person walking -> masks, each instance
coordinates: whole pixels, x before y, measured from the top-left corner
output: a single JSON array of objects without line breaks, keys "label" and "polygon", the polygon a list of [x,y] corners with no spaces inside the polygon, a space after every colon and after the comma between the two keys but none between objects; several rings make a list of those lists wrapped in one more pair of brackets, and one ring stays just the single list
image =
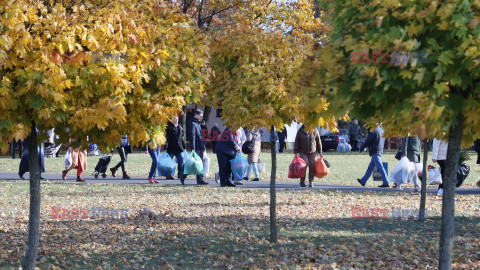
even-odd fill
[{"label": "person walking", "polygon": [[361,145],[360,150],[359,148],[360,154],[367,146],[369,149],[369,154],[371,157],[371,161],[364,176],[362,178],[356,180],[364,187],[371,176],[375,167],[380,172],[383,184],[378,187],[384,188],[389,187],[389,180],[382,162],[381,158],[383,151],[385,140],[383,137],[384,131],[379,124],[367,137],[366,141]]},{"label": "person walking", "polygon": [[[480,164],[480,139],[476,139],[474,142],[474,151],[478,152],[477,153],[477,159],[476,164]],[[480,179],[476,184],[480,189]]]},{"label": "person walking", "polygon": [[359,138],[364,136],[361,131],[361,129],[359,125],[358,124],[358,120],[356,119],[354,119],[350,125],[349,128],[348,133],[349,131],[349,136],[350,144],[352,147],[351,151],[358,151],[358,140]]},{"label": "person walking", "polygon": [[[170,157],[173,159],[174,155],[176,157],[178,164],[178,177],[180,180],[183,176],[184,168],[184,158],[182,154],[186,147],[186,143],[184,139],[183,129],[179,123],[177,115],[167,124],[166,135],[167,139],[166,143],[165,148]],[[165,177],[168,180],[174,180],[174,175]]]},{"label": "person walking", "polygon": [[219,126],[218,128],[218,123],[214,123],[214,125],[211,130],[210,135],[210,137],[212,141],[213,149],[213,153],[215,154],[216,152],[215,147],[216,149],[216,145],[219,140],[221,132],[220,131]]},{"label": "person walking", "polygon": [[477,153],[477,159],[476,164],[480,164],[480,139],[476,139],[474,142],[474,151],[478,152]]},{"label": "person walking", "polygon": [[82,177],[82,172],[86,171],[87,169],[87,155],[86,150],[82,150],[81,147],[75,148],[69,147],[66,154],[70,154],[72,158],[72,162],[70,167],[63,171],[62,172],[62,179],[66,181],[67,174],[71,169],[77,168],[77,182],[85,182],[85,181]]},{"label": "person walking", "polygon": [[[198,156],[203,160],[204,154],[206,147],[205,142],[202,138],[202,133],[200,124],[203,118],[203,111],[197,109],[194,113],[194,117],[190,119],[188,124],[189,128],[188,127],[189,132],[187,135],[187,140],[189,141],[189,145],[190,151],[195,151]],[[208,183],[203,180],[203,174],[199,175],[196,175],[197,185],[208,185]],[[180,181],[183,185],[187,175],[183,174],[180,178]]]},{"label": "person walking", "polygon": [[152,158],[152,162],[149,174],[147,179],[148,179],[150,183],[159,183],[155,178],[157,173],[158,161],[160,156],[161,148],[162,147],[158,146],[154,148],[147,146],[147,152],[150,156]]},{"label": "person walking", "polygon": [[[25,139],[22,144],[23,144],[23,149],[24,149],[23,153],[20,153],[21,157],[21,160],[19,166],[19,170],[18,174],[21,179],[24,180],[24,174],[29,171],[28,150],[28,141]],[[39,147],[36,149],[38,149],[39,161],[39,168],[41,174],[45,172],[45,166],[44,159],[45,161],[44,152],[44,145],[42,142]],[[44,179],[41,175],[40,173],[40,175],[40,179]]]},{"label": "person walking", "polygon": [[[414,191],[419,193],[420,189],[420,182],[418,176],[418,168],[420,161],[421,141],[417,136],[411,137],[413,136],[406,136],[402,141],[402,157],[407,157],[409,161],[414,163],[415,175],[413,179],[414,183]],[[397,185],[396,182],[393,187],[402,190],[402,184]]]},{"label": "person walking", "polygon": [[[305,125],[302,125],[298,131],[296,135],[294,146],[294,152],[295,156],[299,156],[307,163],[309,170],[309,187],[313,187],[313,183],[315,175],[315,161],[317,154],[322,155],[322,146],[319,133],[315,128],[314,134],[305,130]],[[300,179],[300,186],[305,188],[305,177]]]},{"label": "person walking", "polygon": [[116,177],[116,171],[117,171],[119,167],[121,167],[123,174],[122,179],[130,179],[130,176],[127,175],[125,163],[127,162],[128,155],[130,151],[131,147],[129,143],[128,142],[128,136],[124,135],[122,138],[120,145],[117,149],[121,159],[119,163],[110,169],[111,172],[113,177]]},{"label": "person walking", "polygon": [[249,180],[249,177],[251,169],[253,168],[253,170],[255,177],[252,181],[259,181],[259,175],[258,168],[257,166],[261,151],[261,132],[259,131],[254,128],[246,131],[247,142],[250,141],[252,145],[253,151],[252,153],[249,153],[247,159],[249,164],[246,175],[244,179],[245,180]]},{"label": "person walking", "polygon": [[279,133],[278,131],[279,145],[279,152],[282,153],[285,148],[286,144],[287,134],[287,130],[285,126]]},{"label": "person walking", "polygon": [[448,142],[434,138],[432,148],[432,162],[434,163],[438,163],[439,166],[442,179],[442,183],[438,187],[437,195],[439,196],[443,196],[443,181],[445,181],[445,176],[446,162],[448,146]]},{"label": "person walking", "polygon": [[216,153],[219,167],[220,187],[233,187],[237,186],[232,182],[232,173],[231,164],[230,160],[234,159],[237,152],[241,152],[241,147],[239,146],[236,132],[230,132],[227,126],[223,131],[221,135],[220,139],[216,146]]},{"label": "person walking", "polygon": [[10,145],[10,148],[12,159],[15,159],[16,154],[16,150],[18,146],[19,152],[19,157],[21,158],[23,154],[24,150],[23,145],[24,147],[24,142],[20,140],[13,139],[13,140]]}]

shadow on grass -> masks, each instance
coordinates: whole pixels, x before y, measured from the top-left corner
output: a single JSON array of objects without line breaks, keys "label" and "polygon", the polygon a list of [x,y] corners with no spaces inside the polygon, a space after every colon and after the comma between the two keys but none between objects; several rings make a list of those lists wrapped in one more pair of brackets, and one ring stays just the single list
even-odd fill
[{"label": "shadow on grass", "polygon": [[[160,214],[140,212],[125,219],[105,219],[61,221],[49,220],[42,221],[42,236],[40,242],[39,267],[46,270],[51,263],[66,269],[91,269],[101,266],[105,270],[115,266],[121,269],[156,269],[165,267],[184,268],[205,268],[222,269],[235,262],[242,261],[247,268],[255,266],[268,268],[267,261],[276,260],[287,260],[289,267],[330,264],[338,260],[348,259],[345,252],[336,248],[343,245],[354,255],[375,254],[377,260],[392,261],[388,252],[382,252],[392,248],[389,243],[395,242],[399,249],[407,249],[411,252],[421,254],[430,254],[425,261],[435,265],[437,247],[425,240],[438,239],[440,224],[440,219],[430,219],[424,222],[401,220],[367,220],[346,218],[306,219],[282,218],[278,220],[279,228],[279,244],[268,244],[268,216],[229,215],[198,217],[180,217],[171,212]],[[1,260],[0,267],[19,264],[25,248],[19,245],[26,243],[26,233],[22,230],[12,231],[0,230],[1,250],[13,250],[7,257],[13,260]],[[479,217],[471,218],[460,217],[456,219],[457,235],[463,239],[463,243],[478,243],[480,235],[477,225],[480,221]],[[465,250],[460,247],[454,251],[472,259],[480,259],[478,253],[466,254]],[[319,252],[312,257],[302,257],[303,251],[310,248]],[[325,257],[321,248],[330,248],[337,256]],[[414,247],[410,245],[413,235],[418,238]],[[282,252],[271,252],[272,248]]]}]

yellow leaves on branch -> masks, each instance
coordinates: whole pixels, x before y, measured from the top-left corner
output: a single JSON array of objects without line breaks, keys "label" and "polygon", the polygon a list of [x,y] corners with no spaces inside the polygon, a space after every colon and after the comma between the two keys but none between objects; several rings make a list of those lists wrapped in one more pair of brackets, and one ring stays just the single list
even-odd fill
[{"label": "yellow leaves on branch", "polygon": [[[308,89],[301,87],[302,63],[312,53],[317,34],[326,32],[327,27],[318,19],[313,19],[313,7],[310,1],[298,1],[294,3],[282,3],[275,1],[269,5],[265,5],[260,1],[251,1],[248,8],[238,8],[237,13],[232,15],[232,20],[237,24],[224,27],[221,32],[215,33],[214,40],[212,44],[212,61],[215,73],[212,83],[207,90],[213,104],[223,108],[222,119],[234,128],[239,126],[254,127],[268,127],[273,125],[281,129],[285,123],[289,124],[293,120],[307,120],[307,116],[304,112],[303,96]],[[319,122],[319,113],[309,115],[314,120],[307,123],[315,124]],[[325,103],[315,108],[323,111]]]},{"label": "yellow leaves on branch", "polygon": [[[129,137],[133,143],[149,140],[160,140],[163,130],[156,128],[162,126],[188,102],[198,100],[209,72],[205,67],[208,62],[207,43],[204,35],[196,31],[192,22],[188,17],[174,12],[171,7],[162,1],[87,1],[83,1],[79,7],[69,2],[46,7],[43,1],[18,0],[0,2],[0,77],[0,95],[5,98],[0,103],[0,122],[8,123],[8,127],[0,130],[1,135],[11,138],[19,132],[29,132],[32,120],[42,129],[67,126],[71,134],[63,134],[66,141],[70,135],[85,137],[90,133],[109,132],[120,135],[127,133],[136,134]],[[118,144],[118,138],[100,136],[98,145]],[[135,117],[135,125],[128,123]],[[24,123],[21,127],[15,123]]]}]

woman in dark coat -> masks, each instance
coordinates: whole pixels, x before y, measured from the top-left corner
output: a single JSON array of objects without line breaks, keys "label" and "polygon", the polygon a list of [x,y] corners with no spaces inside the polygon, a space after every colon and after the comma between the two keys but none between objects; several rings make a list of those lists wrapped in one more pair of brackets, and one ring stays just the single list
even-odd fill
[{"label": "woman in dark coat", "polygon": [[[173,121],[168,123],[166,132],[167,142],[165,146],[165,149],[171,158],[176,157],[178,164],[178,178],[182,180],[184,169],[184,164],[185,160],[182,154],[186,147],[186,143],[184,137],[183,128],[178,122],[178,118],[177,116],[171,120]],[[173,180],[175,176],[167,176],[166,180]]]},{"label": "woman in dark coat", "polygon": [[[298,131],[295,139],[294,148],[294,155],[299,156],[306,162],[309,169],[309,187],[313,187],[313,182],[315,174],[315,159],[317,154],[322,155],[322,146],[319,133],[316,129],[314,133],[307,132],[303,124]],[[305,188],[305,178],[300,178],[300,186]]]},{"label": "woman in dark coat", "polygon": [[228,186],[233,187],[237,186],[231,181],[232,170],[230,160],[234,158],[237,152],[241,152],[241,149],[237,142],[237,136],[236,132],[231,132],[227,126],[222,133],[218,142],[215,150],[217,157],[219,169],[220,183],[221,187],[226,187]]},{"label": "woman in dark coat", "polygon": [[[18,174],[21,179],[25,179],[24,177],[24,173],[29,172],[28,151],[28,144],[27,140],[23,140],[23,147],[24,151],[22,155],[21,156],[21,161],[19,166],[19,170]],[[39,165],[40,173],[44,173],[45,171],[44,158],[44,147],[43,142],[38,149],[39,161]],[[44,178],[40,176],[40,180]]]}]

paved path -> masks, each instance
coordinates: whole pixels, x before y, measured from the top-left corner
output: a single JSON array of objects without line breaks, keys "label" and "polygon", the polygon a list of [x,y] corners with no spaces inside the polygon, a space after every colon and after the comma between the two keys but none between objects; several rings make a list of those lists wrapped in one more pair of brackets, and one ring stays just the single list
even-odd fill
[{"label": "paved path", "polygon": [[[347,185],[339,185],[317,184],[312,188],[316,190],[334,190],[350,192],[364,191],[377,192],[413,192],[413,188],[406,188],[402,191],[391,188],[381,188],[375,187],[381,183],[376,181],[374,185],[369,182],[372,186],[363,187],[359,185],[355,186]],[[144,177],[133,177],[129,180],[124,180],[117,177],[107,176],[107,178],[101,178],[95,179],[91,174],[83,176],[87,183],[99,183],[122,184],[150,184]],[[244,185],[236,186],[242,188],[269,189],[270,185],[269,181],[260,181],[256,182],[248,181],[243,181]],[[277,182],[276,187],[278,189],[298,190],[313,189],[308,187],[304,188],[299,186],[299,183],[289,182]],[[19,179],[18,174],[12,173],[0,173],[0,180],[17,181],[27,181]],[[456,190],[457,194],[469,195],[470,194],[480,194],[480,188],[460,188]],[[61,175],[49,174],[45,174],[41,175],[47,180],[44,181],[58,181],[65,182],[61,179]],[[165,180],[158,179],[160,183],[155,185],[181,185],[179,180]],[[76,183],[76,171],[75,171],[67,176],[67,183]],[[191,176],[185,180],[185,185],[196,185],[196,180]],[[218,186],[220,185],[211,179],[206,179],[210,186]],[[437,193],[437,188],[427,188],[427,193]],[[23,176],[28,180],[29,174],[27,173]]]}]

